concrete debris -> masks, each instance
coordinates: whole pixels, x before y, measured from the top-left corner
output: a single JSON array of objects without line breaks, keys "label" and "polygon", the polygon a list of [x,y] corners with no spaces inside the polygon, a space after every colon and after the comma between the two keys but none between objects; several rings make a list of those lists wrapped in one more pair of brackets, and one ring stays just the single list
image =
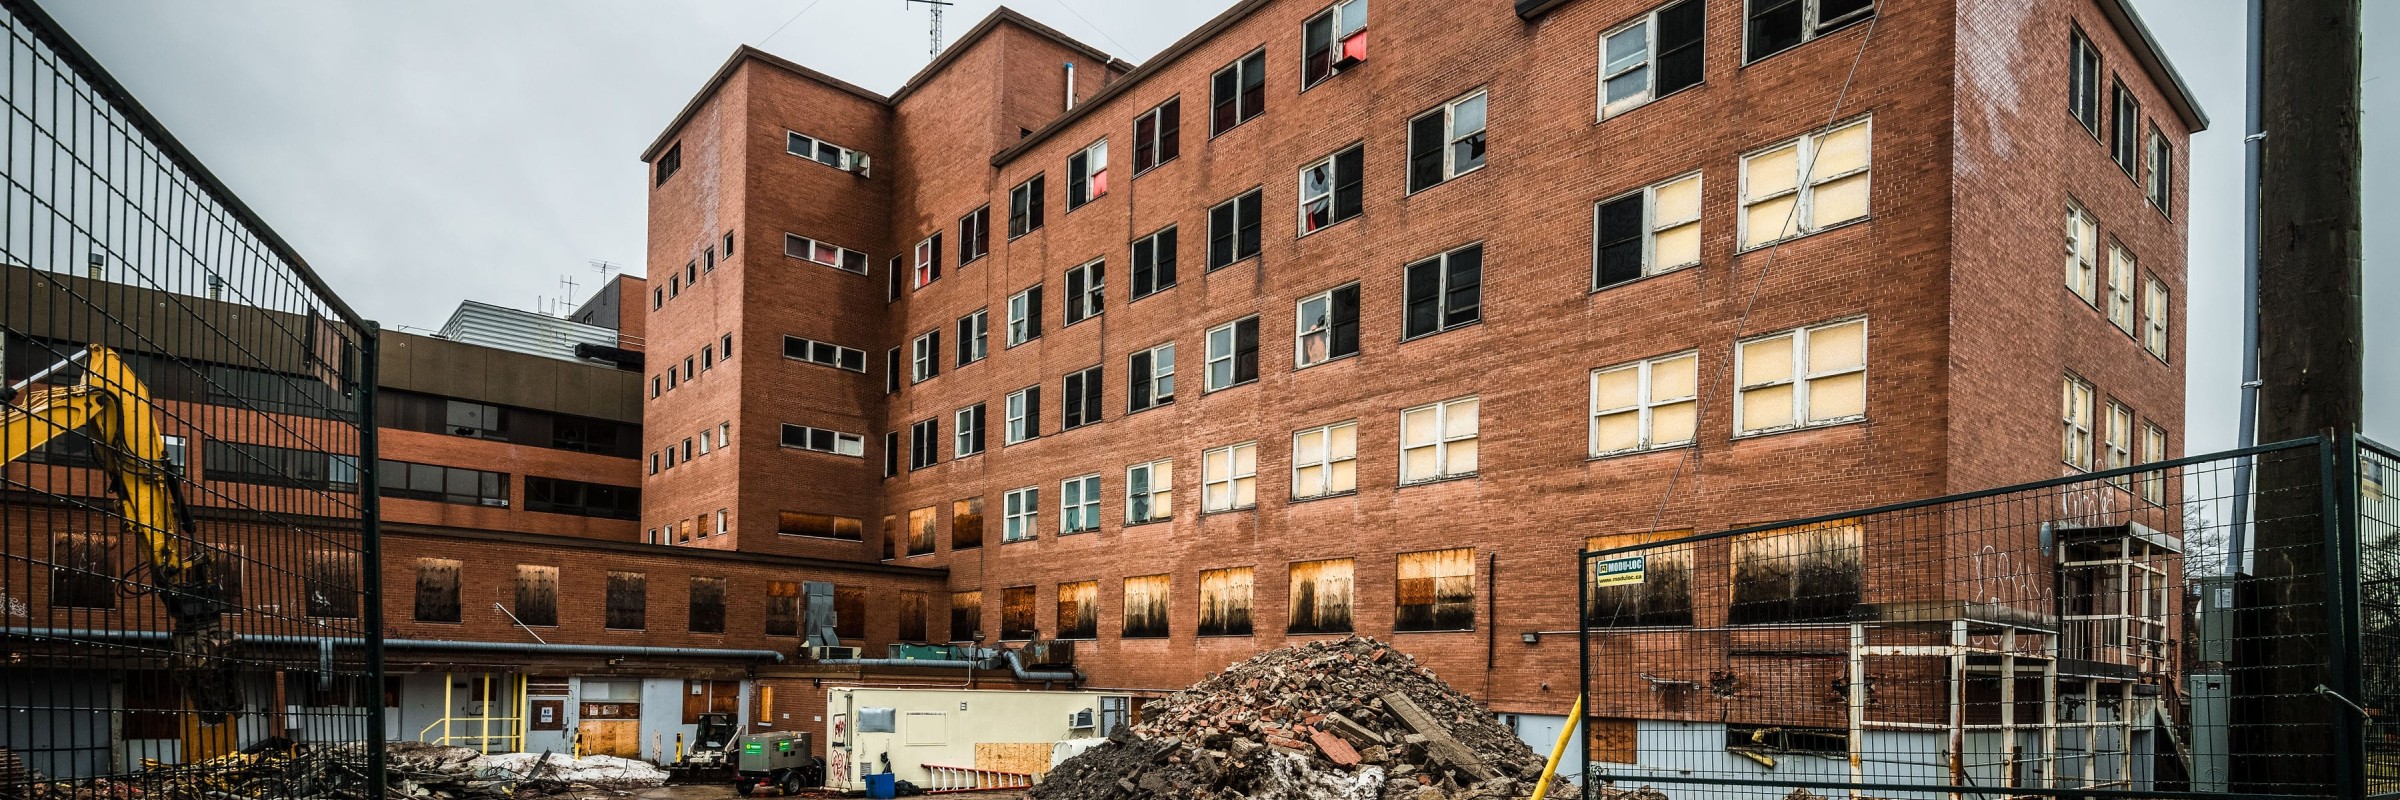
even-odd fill
[{"label": "concrete debris", "polygon": [[[1186,689],[1144,705],[1140,724],[1115,730],[1107,741],[1061,764],[1028,794],[1032,800],[1233,799],[1310,800],[1497,800],[1530,796],[1545,761],[1487,711],[1405,655],[1371,638],[1352,636],[1340,640],[1316,641],[1264,652]],[[1562,780],[1553,796],[1568,796]]]},{"label": "concrete debris", "polygon": [[[366,751],[360,743],[310,745],[273,737],[236,753],[189,764],[167,764],[145,759],[140,774],[75,781],[50,781],[0,757],[0,771],[22,779],[0,787],[0,800],[277,800],[297,797],[315,800],[370,800]],[[587,795],[601,791],[658,787],[665,782],[665,771],[646,763],[608,756],[588,756],[580,759],[554,754],[482,754],[472,749],[396,741],[386,746],[386,800],[527,800],[555,795]]]}]

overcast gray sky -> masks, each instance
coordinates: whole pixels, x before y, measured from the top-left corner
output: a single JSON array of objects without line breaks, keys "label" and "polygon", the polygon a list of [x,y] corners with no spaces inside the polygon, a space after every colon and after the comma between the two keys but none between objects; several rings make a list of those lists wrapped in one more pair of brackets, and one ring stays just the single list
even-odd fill
[{"label": "overcast gray sky", "polygon": [[[372,2],[301,0],[45,0],[45,6],[216,173],[285,236],[353,306],[388,326],[438,327],[461,298],[525,308],[566,294],[560,278],[577,280],[576,300],[598,284],[593,259],[642,270],[646,192],[638,153],[738,43],[750,43],[874,90],[889,92],[925,63],[925,13],[894,0],[696,0],[692,2],[423,0]],[[2230,447],[2238,376],[2243,0],[2134,0],[2214,123],[2192,142],[2188,453]],[[1232,0],[1021,0],[1014,8],[1121,57],[1140,62],[1229,5]],[[2375,257],[2396,247],[2395,190],[2367,194],[2368,433],[2400,440],[2400,356],[2373,343],[2400,341],[2400,305],[2400,280]],[[2400,50],[2369,47],[2366,68],[2367,185],[2400,186],[2399,80],[2384,80],[2400,62]],[[2389,42],[2400,32],[2400,2],[2368,1],[2367,40]],[[990,0],[959,0],[946,17],[949,34],[962,32],[998,5]]]}]

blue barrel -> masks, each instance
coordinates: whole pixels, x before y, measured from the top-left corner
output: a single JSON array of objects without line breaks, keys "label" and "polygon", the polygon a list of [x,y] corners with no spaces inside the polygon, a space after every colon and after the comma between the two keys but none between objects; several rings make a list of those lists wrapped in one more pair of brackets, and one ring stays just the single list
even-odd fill
[{"label": "blue barrel", "polygon": [[878,800],[888,800],[896,797],[896,775],[891,773],[863,775],[866,785],[866,797]]}]

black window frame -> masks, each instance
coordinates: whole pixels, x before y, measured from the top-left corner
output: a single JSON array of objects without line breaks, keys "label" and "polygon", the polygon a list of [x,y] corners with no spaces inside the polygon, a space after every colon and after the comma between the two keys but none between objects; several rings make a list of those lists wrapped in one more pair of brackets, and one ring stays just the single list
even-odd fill
[{"label": "black window frame", "polygon": [[[1483,253],[1483,242],[1475,242],[1447,250],[1437,255],[1411,262],[1404,268],[1403,341],[1409,341],[1480,323]],[[1471,289],[1473,293],[1471,315],[1461,318],[1458,310],[1450,304],[1460,290],[1454,279],[1460,268],[1451,262],[1453,258],[1471,251],[1474,256],[1472,267],[1474,280]],[[1430,298],[1422,297],[1418,284],[1420,267],[1433,266],[1435,281]],[[1419,304],[1432,301],[1433,328],[1420,330],[1415,318]]]},{"label": "black window frame", "polygon": [[[493,508],[511,508],[510,475],[502,472],[378,458],[378,492],[381,497]],[[452,482],[462,475],[473,487],[472,493],[454,491]],[[420,488],[420,482],[430,481],[432,485]]]},{"label": "black window frame", "polygon": [[[1208,260],[1206,271],[1213,272],[1259,256],[1262,243],[1261,238],[1263,187],[1255,187],[1211,207],[1209,214]],[[1219,241],[1226,243],[1221,260]]]}]

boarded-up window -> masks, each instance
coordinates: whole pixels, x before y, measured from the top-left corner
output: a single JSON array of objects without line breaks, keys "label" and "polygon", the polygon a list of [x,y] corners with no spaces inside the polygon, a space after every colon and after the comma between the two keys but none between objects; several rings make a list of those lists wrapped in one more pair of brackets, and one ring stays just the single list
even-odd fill
[{"label": "boarded-up window", "polygon": [[1057,609],[1058,626],[1056,639],[1095,639],[1097,634],[1098,600],[1098,581],[1081,581],[1060,584],[1058,588]]},{"label": "boarded-up window", "polygon": [[933,553],[936,547],[935,540],[938,516],[937,509],[932,506],[912,510],[909,514],[908,523],[908,555],[913,556]]},{"label": "boarded-up window", "polygon": [[414,619],[420,622],[456,623],[460,621],[460,561],[452,559],[420,558],[416,564],[416,586],[414,606]]},{"label": "boarded-up window", "polygon": [[789,636],[798,634],[800,610],[800,588],[797,582],[776,581],[768,583],[766,603],[764,631],[766,635]]},{"label": "boarded-up window", "polygon": [[929,597],[924,591],[904,590],[898,594],[898,627],[897,638],[904,642],[925,642],[930,640],[928,629]]},{"label": "boarded-up window", "polygon": [[698,724],[703,713],[738,713],[741,681],[723,680],[685,680],[684,685],[682,715],[683,725]]},{"label": "boarded-up window", "polygon": [[1615,763],[1635,763],[1638,750],[1637,721],[1633,719],[1607,718],[1594,718],[1589,721],[1588,732],[1593,744],[1592,755],[1594,760]]},{"label": "boarded-up window", "polygon": [[1200,599],[1198,636],[1247,636],[1252,634],[1251,614],[1253,591],[1253,569],[1249,567],[1203,570],[1199,577],[1199,595]]},{"label": "boarded-up window", "polygon": [[1352,616],[1353,560],[1345,558],[1292,563],[1290,567],[1288,634],[1343,633],[1352,632]]},{"label": "boarded-up window", "polygon": [[836,586],[834,599],[835,629],[837,638],[848,640],[863,640],[867,637],[866,610],[866,592],[865,588]]},{"label": "boarded-up window", "polygon": [[1122,637],[1127,638],[1163,638],[1169,636],[1169,615],[1171,579],[1168,574],[1125,578],[1123,592],[1123,622]]},{"label": "boarded-up window", "polygon": [[558,568],[554,566],[536,565],[518,565],[515,582],[515,598],[512,612],[518,621],[526,625],[553,626],[557,624],[557,590]]},{"label": "boarded-up window", "polygon": [[778,515],[778,534],[858,541],[863,540],[863,523],[859,519],[821,514],[787,511],[781,511]]},{"label": "boarded-up window", "polygon": [[1469,548],[1400,554],[1397,565],[1395,631],[1415,631],[1469,630],[1474,627],[1474,550]]},{"label": "boarded-up window", "polygon": [[607,577],[605,600],[605,627],[609,629],[640,630],[646,626],[646,574],[638,572],[610,571]]},{"label": "boarded-up window", "polygon": [[897,515],[886,515],[882,518],[883,560],[891,560],[897,558],[899,550],[899,544],[902,534]]},{"label": "boarded-up window", "polygon": [[726,579],[719,577],[692,577],[690,581],[688,615],[688,630],[695,633],[724,633],[725,609]]},{"label": "boarded-up window", "polygon": [[355,619],[359,617],[359,562],[356,552],[321,550],[312,554],[307,562],[304,580],[306,613],[309,617]]},{"label": "boarded-up window", "polygon": [[246,605],[243,593],[243,579],[247,560],[238,546],[219,546],[199,545],[214,565],[218,596],[228,604],[227,613],[234,614],[244,613]]},{"label": "boarded-up window", "polygon": [[[1693,625],[1691,594],[1691,544],[1685,543],[1645,548],[1598,557],[1587,564],[1585,578],[1588,588],[1587,620],[1595,627],[1683,626]],[[1686,537],[1690,530],[1674,530],[1589,537],[1585,549],[1595,552]]]},{"label": "boarded-up window", "polygon": [[115,537],[108,534],[57,534],[52,538],[50,596],[53,608],[112,609],[116,607],[114,552]]},{"label": "boarded-up window", "polygon": [[968,591],[952,593],[951,598],[949,637],[951,641],[980,641],[982,634],[981,624],[982,620],[981,591]]},{"label": "boarded-up window", "polygon": [[1001,638],[1005,641],[1031,640],[1037,636],[1036,587],[1029,586],[1003,588],[1002,603]]},{"label": "boarded-up window", "polygon": [[952,550],[979,548],[983,542],[985,522],[983,515],[983,499],[978,497],[954,501],[952,521]]},{"label": "boarded-up window", "polygon": [[1777,623],[1849,619],[1860,601],[1862,576],[1861,529],[1856,518],[1752,534],[1737,538],[1732,547],[1733,600],[1727,616],[1730,624]]}]

